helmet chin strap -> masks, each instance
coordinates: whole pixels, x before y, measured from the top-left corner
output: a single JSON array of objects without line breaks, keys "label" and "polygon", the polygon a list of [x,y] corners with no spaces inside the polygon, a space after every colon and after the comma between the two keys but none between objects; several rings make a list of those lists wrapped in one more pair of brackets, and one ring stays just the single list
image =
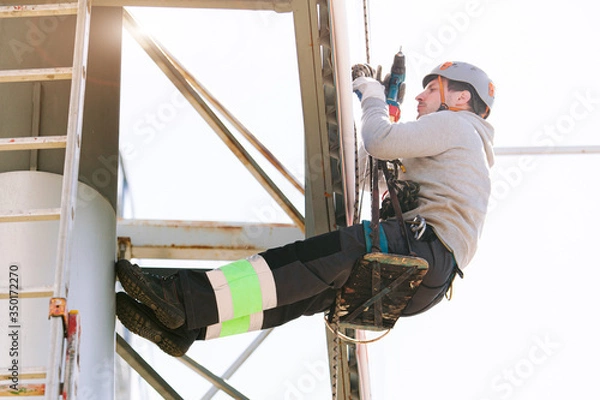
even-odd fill
[{"label": "helmet chin strap", "polygon": [[484,114],[480,116],[483,118],[486,119],[489,115],[490,114],[490,110],[489,106],[486,105],[486,110]]},{"label": "helmet chin strap", "polygon": [[462,109],[448,106],[445,101],[445,96],[443,83],[441,74],[437,76],[439,86],[441,103],[440,106],[437,111],[449,110],[452,111],[462,111]]},{"label": "helmet chin strap", "polygon": [[[463,109],[458,108],[454,107],[450,107],[446,104],[445,100],[445,96],[442,78],[439,74],[437,78],[438,79],[440,94],[441,103],[440,106],[437,111],[442,111],[446,110],[455,111],[462,111]],[[486,111],[481,115],[480,116],[485,119],[489,115],[490,111],[490,109],[486,104]]]}]

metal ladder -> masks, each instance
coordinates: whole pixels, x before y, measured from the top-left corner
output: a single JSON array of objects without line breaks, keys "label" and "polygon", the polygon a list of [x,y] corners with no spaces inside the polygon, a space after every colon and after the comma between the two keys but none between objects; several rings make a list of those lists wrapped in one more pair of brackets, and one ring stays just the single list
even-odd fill
[{"label": "metal ladder", "polygon": [[[44,221],[59,220],[54,283],[52,287],[34,288],[19,293],[20,298],[50,297],[49,315],[50,321],[50,350],[46,367],[20,376],[19,388],[30,388],[32,394],[42,395],[49,400],[76,398],[76,379],[78,371],[78,353],[80,328],[79,316],[76,311],[67,312],[67,296],[69,284],[69,259],[72,243],[72,231],[75,215],[83,116],[83,108],[87,68],[91,11],[91,0],[80,0],[53,4],[9,6],[0,6],[0,18],[44,17],[52,16],[75,15],[77,19],[74,42],[73,67],[46,68],[0,71],[0,83],[19,82],[36,82],[58,80],[71,80],[71,85],[66,136],[48,136],[9,138],[0,139],[0,151],[35,150],[65,148],[65,156],[60,208],[17,210],[0,210],[0,223]],[[45,379],[45,385],[22,383],[22,380]],[[3,293],[2,298],[8,298],[10,293]],[[64,379],[61,383],[61,372]]]}]

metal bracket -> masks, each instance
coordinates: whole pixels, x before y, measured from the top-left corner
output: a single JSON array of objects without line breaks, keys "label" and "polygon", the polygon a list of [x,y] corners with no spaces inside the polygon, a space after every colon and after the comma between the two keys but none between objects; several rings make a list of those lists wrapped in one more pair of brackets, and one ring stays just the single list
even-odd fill
[{"label": "metal bracket", "polygon": [[64,337],[68,336],[67,335],[68,319],[67,321],[66,302],[66,298],[60,298],[54,297],[50,299],[49,306],[49,314],[48,319],[55,317],[61,317],[63,324],[63,329]]},{"label": "metal bracket", "polygon": [[117,238],[118,242],[118,259],[128,259],[132,258],[132,245],[131,238],[129,237],[119,237]]}]

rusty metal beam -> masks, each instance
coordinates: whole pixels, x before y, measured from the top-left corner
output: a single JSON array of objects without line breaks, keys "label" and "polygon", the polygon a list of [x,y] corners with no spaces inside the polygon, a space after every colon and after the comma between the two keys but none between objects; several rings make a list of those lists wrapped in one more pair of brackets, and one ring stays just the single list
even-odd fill
[{"label": "rusty metal beam", "polygon": [[117,235],[125,257],[130,258],[221,260],[233,260],[240,259],[267,249],[303,239],[304,235],[300,229],[290,224],[269,224],[231,223],[200,221],[122,220],[117,222]]},{"label": "rusty metal beam", "polygon": [[[292,0],[94,0],[93,6],[112,6],[116,7],[135,6],[160,7],[204,8],[207,9],[222,9],[245,10],[269,10],[277,12],[292,12]],[[23,4],[24,0],[6,0],[2,2],[2,6],[19,6]],[[49,2],[41,0],[30,0],[25,2],[27,4],[43,4]]]}]

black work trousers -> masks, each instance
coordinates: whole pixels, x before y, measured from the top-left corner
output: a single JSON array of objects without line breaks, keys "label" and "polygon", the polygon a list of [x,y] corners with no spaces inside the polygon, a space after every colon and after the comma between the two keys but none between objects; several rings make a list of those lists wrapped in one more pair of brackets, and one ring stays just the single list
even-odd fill
[{"label": "black work trousers", "polygon": [[[310,315],[330,309],[335,299],[337,290],[344,285],[356,261],[368,251],[364,225],[355,225],[333,232],[324,234],[259,253],[246,261],[233,263],[213,271],[182,270],[178,272],[186,314],[187,329],[199,331],[199,341],[254,330],[274,327],[304,315]],[[440,301],[449,287],[457,269],[453,255],[430,230],[426,240],[416,240],[410,236],[412,251],[429,262],[429,268],[421,285],[404,311],[403,316],[414,315],[425,311]],[[396,219],[381,222],[382,240],[390,253],[408,254],[408,248]]]}]

